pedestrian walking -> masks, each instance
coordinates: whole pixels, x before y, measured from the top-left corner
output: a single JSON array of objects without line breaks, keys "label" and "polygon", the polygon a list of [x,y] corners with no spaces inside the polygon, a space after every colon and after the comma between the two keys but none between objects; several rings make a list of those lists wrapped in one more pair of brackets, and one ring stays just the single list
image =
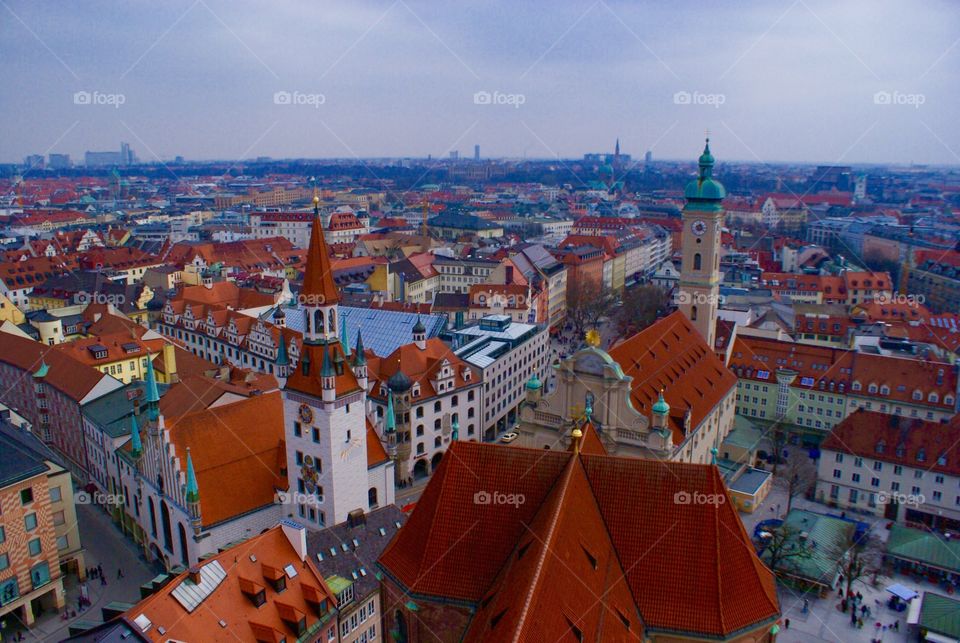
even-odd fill
[{"label": "pedestrian walking", "polygon": [[121,568],[118,568],[117,573],[117,579],[125,578],[123,572]]},{"label": "pedestrian walking", "polygon": [[102,566],[103,565],[98,563],[97,567],[97,571],[98,577],[102,577],[103,575],[103,571]]},{"label": "pedestrian walking", "polygon": [[806,614],[807,613],[809,612],[809,599],[805,598],[804,597],[802,613]]},{"label": "pedestrian walking", "polygon": [[789,629],[790,625],[790,621],[789,619],[785,619],[785,629]]},{"label": "pedestrian walking", "polygon": [[106,578],[105,577],[101,575],[100,577],[101,583],[102,586],[106,586],[107,584]]}]

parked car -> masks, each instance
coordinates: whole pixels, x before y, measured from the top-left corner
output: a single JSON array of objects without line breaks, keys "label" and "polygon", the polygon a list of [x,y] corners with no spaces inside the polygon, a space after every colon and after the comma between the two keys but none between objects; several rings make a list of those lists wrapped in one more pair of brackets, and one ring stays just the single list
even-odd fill
[{"label": "parked car", "polygon": [[505,443],[510,443],[516,440],[520,435],[516,432],[513,431],[505,433],[500,439],[500,442]]}]

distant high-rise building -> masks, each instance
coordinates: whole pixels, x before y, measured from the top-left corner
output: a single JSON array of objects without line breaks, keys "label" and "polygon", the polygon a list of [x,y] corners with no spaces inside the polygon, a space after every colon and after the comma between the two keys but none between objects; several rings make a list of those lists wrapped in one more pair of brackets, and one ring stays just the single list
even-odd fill
[{"label": "distant high-rise building", "polygon": [[24,164],[27,170],[38,169],[44,169],[45,165],[45,160],[43,155],[33,154],[34,155],[29,155],[24,158]]},{"label": "distant high-rise building", "polygon": [[477,144],[474,147],[474,161],[479,161],[480,159],[480,146],[481,145]]},{"label": "distant high-rise building", "polygon": [[50,153],[48,162],[50,169],[67,169],[71,167],[71,163],[69,154],[60,154]]},{"label": "distant high-rise building", "polygon": [[137,161],[137,157],[127,142],[121,142],[119,152],[95,152],[87,151],[85,154],[85,166],[90,167],[119,166],[134,165]]},{"label": "distant high-rise building", "polygon": [[649,150],[645,153],[645,155],[644,159],[646,164],[651,164],[653,161],[653,157],[652,152],[653,151]]},{"label": "distant high-rise building", "polygon": [[459,151],[455,150],[451,150],[449,153],[449,158],[452,160],[458,160],[459,158]]}]

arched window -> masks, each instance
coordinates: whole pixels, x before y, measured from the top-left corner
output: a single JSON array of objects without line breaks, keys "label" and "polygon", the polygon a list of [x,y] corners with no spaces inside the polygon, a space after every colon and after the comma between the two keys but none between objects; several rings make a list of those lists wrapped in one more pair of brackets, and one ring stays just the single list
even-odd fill
[{"label": "arched window", "polygon": [[377,488],[373,487],[368,490],[368,508],[372,509],[378,506],[378,493]]},{"label": "arched window", "polygon": [[337,332],[336,321],[336,314],[335,309],[331,308],[328,314],[328,326],[329,332],[334,334]]},{"label": "arched window", "polygon": [[700,270],[702,265],[702,258],[700,253],[695,253],[694,256],[694,267],[693,265],[694,270]]},{"label": "arched window", "polygon": [[152,498],[148,498],[149,511],[151,524],[151,533],[154,538],[158,537],[157,536],[157,527],[156,514],[154,504]]},{"label": "arched window", "polygon": [[322,310],[316,310],[314,313],[314,327],[313,332],[319,334],[324,333],[324,318]]},{"label": "arched window", "polygon": [[691,307],[691,321],[696,321],[697,319],[697,305],[696,307],[695,305]]},{"label": "arched window", "polygon": [[187,542],[186,531],[182,523],[178,523],[179,538],[181,551],[180,552],[181,561],[184,567],[189,567],[189,562]]},{"label": "arched window", "polygon": [[164,547],[169,552],[173,553],[172,532],[169,509],[165,501],[161,499],[161,518],[163,531]]}]

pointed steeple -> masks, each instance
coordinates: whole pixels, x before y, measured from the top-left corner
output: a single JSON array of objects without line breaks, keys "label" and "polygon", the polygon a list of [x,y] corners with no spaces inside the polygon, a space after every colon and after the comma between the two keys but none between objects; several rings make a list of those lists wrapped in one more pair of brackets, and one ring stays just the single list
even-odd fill
[{"label": "pointed steeple", "polygon": [[385,433],[391,433],[395,432],[396,426],[396,422],[393,401],[393,396],[391,392],[388,392],[387,396],[388,398],[384,429]]},{"label": "pointed steeple", "polygon": [[329,250],[323,232],[319,206],[319,197],[314,196],[314,219],[307,256],[303,284],[300,294],[302,303],[307,306],[330,306],[338,303],[339,295],[334,282]]},{"label": "pointed steeple", "polygon": [[344,357],[350,357],[351,352],[349,342],[348,336],[347,325],[341,317],[340,322],[340,340],[343,351]]},{"label": "pointed steeple", "polygon": [[199,490],[194,467],[189,446],[186,450],[187,455],[186,488],[186,501],[189,503],[197,503],[199,500]]},{"label": "pointed steeple", "polygon": [[143,447],[140,433],[140,429],[135,415],[131,415],[131,455],[135,458],[139,458],[143,452]]},{"label": "pointed steeple", "polygon": [[360,329],[358,328],[356,346],[354,352],[354,358],[353,362],[354,366],[360,366],[366,363],[361,333]]},{"label": "pointed steeple", "polygon": [[282,332],[281,332],[276,363],[279,366],[289,366],[289,358],[285,338]]},{"label": "pointed steeple", "polygon": [[327,346],[323,346],[323,352],[321,370],[321,377],[325,378],[334,377],[334,372],[330,357],[329,351]]},{"label": "pointed steeple", "polygon": [[148,418],[152,420],[157,420],[159,416],[159,402],[160,398],[154,369],[152,360],[148,354],[147,361],[147,367],[145,379],[146,396],[146,400],[148,412]]}]

